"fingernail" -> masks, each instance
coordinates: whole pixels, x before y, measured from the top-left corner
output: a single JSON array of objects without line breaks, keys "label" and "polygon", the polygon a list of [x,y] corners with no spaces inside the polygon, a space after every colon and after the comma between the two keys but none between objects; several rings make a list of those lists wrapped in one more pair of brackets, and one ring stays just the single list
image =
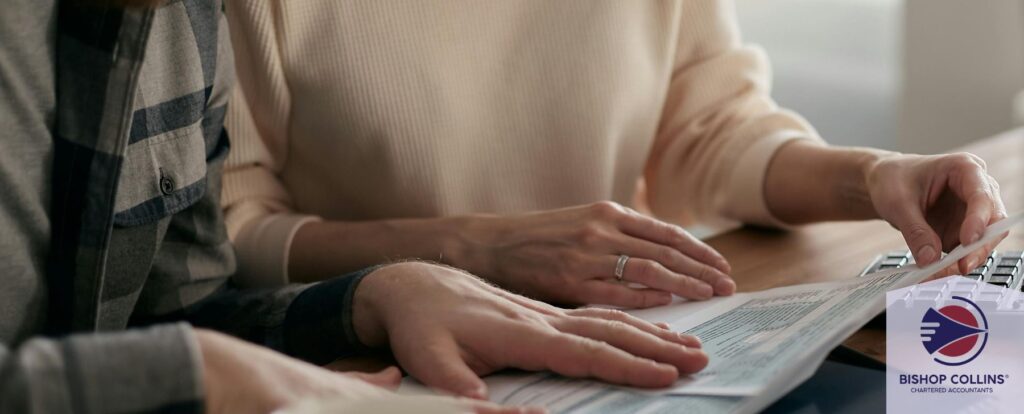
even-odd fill
[{"label": "fingernail", "polygon": [[486,388],[483,384],[463,391],[458,394],[468,398],[479,399],[486,399]]},{"label": "fingernail", "polygon": [[708,298],[712,296],[713,296],[713,290],[711,286],[706,284],[701,284],[699,288],[698,289],[698,293],[701,297]]},{"label": "fingernail", "polygon": [[730,295],[735,292],[736,286],[735,282],[730,279],[721,279],[716,282],[715,289],[719,294],[724,295]]},{"label": "fingernail", "polygon": [[732,269],[731,270],[731,266],[724,258],[719,261],[719,269],[726,273],[730,273]]},{"label": "fingernail", "polygon": [[935,258],[936,251],[931,245],[926,245],[919,249],[916,257],[917,261],[923,264],[927,264],[932,262]]},{"label": "fingernail", "polygon": [[694,342],[697,344],[701,344],[699,337],[690,334],[679,332],[681,333],[677,333],[678,337],[682,339]]}]

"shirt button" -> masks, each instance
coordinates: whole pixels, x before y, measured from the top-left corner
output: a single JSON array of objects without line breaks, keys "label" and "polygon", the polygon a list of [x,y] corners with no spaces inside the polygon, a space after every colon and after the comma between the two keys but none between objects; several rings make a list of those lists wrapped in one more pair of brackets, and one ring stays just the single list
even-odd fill
[{"label": "shirt button", "polygon": [[160,178],[159,183],[161,192],[165,195],[169,195],[175,191],[175,185],[173,179],[165,176]]}]

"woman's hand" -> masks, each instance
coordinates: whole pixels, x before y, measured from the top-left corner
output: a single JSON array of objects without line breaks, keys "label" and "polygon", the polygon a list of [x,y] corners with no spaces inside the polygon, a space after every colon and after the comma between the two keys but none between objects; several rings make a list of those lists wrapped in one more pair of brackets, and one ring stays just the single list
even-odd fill
[{"label": "woman's hand", "polygon": [[[549,302],[572,304],[596,303],[632,308],[642,308],[670,303],[672,294],[691,299],[706,299],[715,295],[731,295],[735,290],[735,284],[728,275],[730,268],[725,259],[713,249],[677,226],[648,217],[612,202],[600,202],[590,205],[512,216],[476,217],[464,220],[460,253],[445,260],[454,265],[486,278],[509,290]],[[644,285],[644,289],[631,288],[616,280],[614,273],[619,255],[630,256],[623,272],[622,281]]]},{"label": "woman's hand", "polygon": [[[980,239],[987,226],[1007,216],[996,181],[987,173],[984,161],[973,154],[959,153],[946,155],[927,156],[896,154],[887,154],[870,164],[866,173],[866,182],[871,201],[879,216],[888,221],[901,232],[919,264],[926,265],[938,260],[942,251],[947,251],[960,244],[968,244]],[[1001,238],[959,261],[959,273],[965,274],[983,263],[989,253],[999,242]]]},{"label": "woman's hand", "polygon": [[680,375],[699,371],[709,362],[696,337],[670,332],[665,325],[655,325],[614,310],[602,309],[565,310],[501,290],[461,271],[441,266],[415,262],[409,262],[384,267],[368,275],[357,288],[354,301],[354,327],[362,343],[374,347],[389,345],[397,361],[413,376],[429,386],[471,398],[485,398],[487,390],[480,376],[506,368],[530,370],[548,370],[571,377],[591,377],[618,384],[646,387],[664,387],[673,384]]}]

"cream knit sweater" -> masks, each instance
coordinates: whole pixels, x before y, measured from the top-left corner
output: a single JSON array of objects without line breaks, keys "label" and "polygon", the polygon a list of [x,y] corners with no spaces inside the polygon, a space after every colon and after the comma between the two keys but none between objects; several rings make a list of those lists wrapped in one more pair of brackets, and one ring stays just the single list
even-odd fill
[{"label": "cream knit sweater", "polygon": [[596,0],[229,0],[227,4],[239,78],[226,123],[234,145],[223,184],[228,230],[237,247],[244,285],[272,285],[286,282],[291,237],[308,219],[364,220],[550,209],[608,199],[631,206],[642,182],[641,202],[660,218],[676,221],[686,218],[722,218],[777,225],[766,208],[762,190],[765,171],[775,150],[789,139],[818,139],[812,128],[798,116],[777,107],[769,97],[770,72],[761,50],[740,44],[732,2],[715,0],[644,1]]}]

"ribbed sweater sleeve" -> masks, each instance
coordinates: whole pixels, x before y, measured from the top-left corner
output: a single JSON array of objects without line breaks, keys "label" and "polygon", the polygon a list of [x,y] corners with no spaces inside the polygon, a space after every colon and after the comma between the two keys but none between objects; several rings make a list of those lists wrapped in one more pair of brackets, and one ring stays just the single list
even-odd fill
[{"label": "ribbed sweater sleeve", "polygon": [[[279,44],[279,22],[275,13],[279,2],[249,1],[230,1],[227,6],[238,76],[224,124],[234,144],[225,169],[223,202],[229,235],[236,247],[239,263],[236,281],[245,286],[277,286],[288,282],[288,257],[292,238],[300,226],[318,218],[295,212],[289,192],[278,176],[288,157],[288,129],[291,98],[284,75]],[[251,107],[248,102],[259,102]]]},{"label": "ribbed sweater sleeve", "polygon": [[780,108],[770,97],[771,72],[762,49],[741,44],[733,2],[724,0],[683,1],[674,68],[657,135],[645,169],[649,207],[656,215],[672,218],[685,214],[697,219],[723,217],[749,223],[780,227],[785,225],[768,212],[763,189],[766,173],[773,155],[783,145],[793,139],[821,140],[814,129],[798,115]]}]

